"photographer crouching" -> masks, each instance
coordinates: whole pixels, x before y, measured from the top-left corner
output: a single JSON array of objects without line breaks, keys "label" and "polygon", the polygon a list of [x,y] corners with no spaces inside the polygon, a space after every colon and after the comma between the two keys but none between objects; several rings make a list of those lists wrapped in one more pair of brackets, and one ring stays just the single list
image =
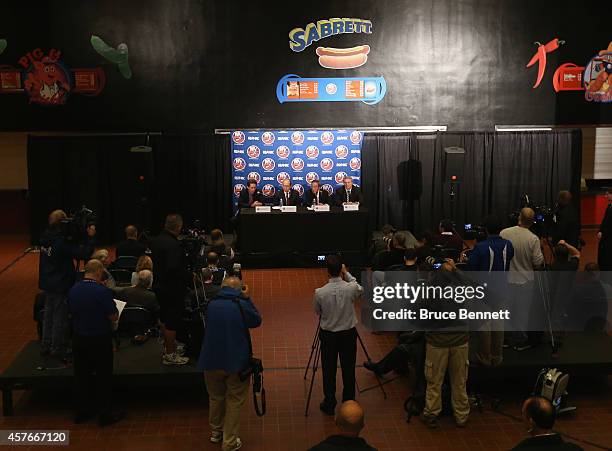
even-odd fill
[{"label": "photographer crouching", "polygon": [[54,357],[66,361],[71,354],[68,343],[69,324],[67,299],[68,292],[75,282],[77,268],[73,260],[87,260],[94,251],[94,239],[96,232],[95,224],[86,225],[86,230],[81,231],[86,237],[71,237],[63,227],[69,220],[64,210],[56,210],[50,213],[48,221],[49,226],[43,233],[40,239],[39,274],[39,287],[45,294],[45,310],[44,314],[41,350],[41,355]]},{"label": "photographer crouching", "polygon": [[183,356],[184,348],[178,348],[176,340],[177,330],[181,330],[183,323],[183,316],[185,308],[185,300],[187,293],[187,287],[192,281],[192,275],[188,268],[188,264],[184,250],[178,238],[183,227],[183,221],[181,216],[177,214],[169,214],[166,218],[164,228],[152,244],[152,252],[155,263],[155,274],[153,289],[160,304],[160,320],[163,325],[164,345],[161,362],[165,365],[184,365],[190,360]]},{"label": "photographer crouching", "polygon": [[241,449],[242,443],[238,435],[241,409],[247,398],[250,377],[245,378],[243,374],[250,364],[251,351],[249,329],[259,327],[261,323],[261,317],[249,296],[248,286],[242,284],[240,279],[230,275],[223,280],[221,289],[215,298],[209,302],[206,311],[206,329],[197,369],[203,370],[209,397],[209,421],[211,428],[210,442],[215,443],[223,442],[222,447],[224,451]]}]

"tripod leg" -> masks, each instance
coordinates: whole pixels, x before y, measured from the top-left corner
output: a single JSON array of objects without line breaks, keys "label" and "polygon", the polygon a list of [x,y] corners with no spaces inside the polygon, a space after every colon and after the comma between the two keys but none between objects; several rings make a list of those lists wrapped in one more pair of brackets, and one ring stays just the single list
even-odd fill
[{"label": "tripod leg", "polygon": [[[359,341],[361,347],[365,355],[368,362],[371,362],[371,359],[364,344],[358,331],[357,332],[357,337]],[[387,395],[382,383],[378,374],[374,373],[375,377],[380,388],[383,394],[384,399],[387,399]]]},{"label": "tripod leg", "polygon": [[312,374],[306,404],[305,413],[306,418],[308,415],[310,402],[311,400],[314,383],[315,378],[321,353],[320,344],[319,344],[316,349],[314,353],[314,360],[312,368]]},{"label": "tripod leg", "polygon": [[311,352],[305,370],[304,376],[304,380],[308,379],[307,378],[308,371],[311,364],[312,359],[315,352],[316,346],[317,348],[319,344],[318,337],[320,329],[320,320],[313,339],[313,340],[311,348]]}]

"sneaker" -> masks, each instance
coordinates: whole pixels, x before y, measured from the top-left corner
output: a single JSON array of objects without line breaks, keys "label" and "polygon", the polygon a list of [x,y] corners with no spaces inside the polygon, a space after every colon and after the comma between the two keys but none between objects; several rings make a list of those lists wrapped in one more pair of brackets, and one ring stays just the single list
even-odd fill
[{"label": "sneaker", "polygon": [[179,344],[177,343],[176,349],[176,353],[181,356],[184,356],[185,352],[185,345],[183,344]]},{"label": "sneaker", "polygon": [[242,442],[240,438],[237,438],[235,444],[230,448],[228,448],[228,451],[236,451],[242,448]]},{"label": "sneaker", "polygon": [[214,443],[218,443],[222,442],[223,438],[223,431],[212,431],[211,434],[210,438],[210,442]]},{"label": "sneaker", "polygon": [[162,363],[165,365],[183,365],[188,363],[189,362],[189,358],[180,356],[180,355],[176,353],[173,353],[169,354],[163,354],[162,359]]},{"label": "sneaker", "polygon": [[439,423],[437,417],[421,414],[420,417],[421,421],[429,428],[431,429],[435,429],[439,428]]}]

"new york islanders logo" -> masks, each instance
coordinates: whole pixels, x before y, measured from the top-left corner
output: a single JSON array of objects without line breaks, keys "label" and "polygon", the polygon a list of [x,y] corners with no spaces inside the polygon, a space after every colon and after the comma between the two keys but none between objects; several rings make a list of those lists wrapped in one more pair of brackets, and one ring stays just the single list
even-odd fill
[{"label": "new york islanders logo", "polygon": [[304,189],[302,185],[300,184],[295,184],[294,186],[293,184],[293,189],[297,192],[300,197],[303,196],[304,192]]},{"label": "new york islanders logo", "polygon": [[239,157],[233,160],[233,166],[236,171],[241,171],[245,169],[246,167],[246,162],[243,158]]},{"label": "new york islanders logo", "polygon": [[295,171],[302,171],[304,168],[305,164],[303,159],[299,158],[294,158],[291,162],[291,168]]},{"label": "new york islanders logo", "polygon": [[262,142],[266,145],[271,145],[274,143],[275,139],[275,135],[271,132],[264,132],[262,135]]},{"label": "new york islanders logo", "polygon": [[361,142],[362,136],[361,132],[360,132],[356,130],[350,134],[350,141],[354,144],[358,144]]},{"label": "new york islanders logo", "polygon": [[307,183],[310,185],[314,180],[318,180],[318,176],[316,172],[310,172],[308,173],[307,173],[305,178]]},{"label": "new york islanders logo", "polygon": [[347,176],[346,172],[340,171],[335,174],[335,181],[337,184],[341,184],[346,176]]},{"label": "new york islanders logo", "polygon": [[335,151],[335,153],[337,158],[345,158],[348,156],[349,152],[349,150],[347,146],[343,145],[338,145]]},{"label": "new york islanders logo", "polygon": [[263,186],[262,191],[263,195],[267,197],[272,197],[275,195],[276,191],[275,187],[274,186],[270,184],[267,184]]},{"label": "new york islanders logo", "polygon": [[325,158],[321,160],[320,165],[320,166],[322,170],[327,172],[332,170],[334,166],[333,160],[329,158]]},{"label": "new york islanders logo", "polygon": [[361,161],[360,158],[355,157],[350,160],[349,165],[351,169],[352,170],[356,170],[360,169],[361,165]]},{"label": "new york islanders logo", "polygon": [[288,179],[290,180],[290,177],[288,173],[286,172],[280,172],[277,176],[277,181],[279,185],[282,184],[283,180]]},{"label": "new york islanders logo", "polygon": [[261,182],[261,177],[259,173],[255,172],[250,172],[247,177],[247,180],[253,179],[259,184],[260,180]]},{"label": "new york islanders logo", "polygon": [[326,191],[327,191],[330,196],[333,194],[333,187],[329,184],[324,184],[321,188]]},{"label": "new york islanders logo", "polygon": [[235,144],[242,144],[244,143],[246,138],[244,133],[241,131],[234,131],[232,134],[232,138]]},{"label": "new york islanders logo", "polygon": [[273,171],[275,168],[276,163],[275,162],[272,158],[265,158],[262,162],[262,164],[261,165],[263,170],[267,172]]},{"label": "new york islanders logo", "polygon": [[324,131],[321,135],[320,139],[323,145],[328,145],[332,144],[334,140],[334,136],[332,132],[328,131]]},{"label": "new york islanders logo", "polygon": [[290,154],[290,150],[289,147],[282,145],[284,146],[279,146],[276,151],[276,156],[277,154],[278,158],[284,159],[288,158]]},{"label": "new york islanders logo", "polygon": [[259,157],[261,152],[259,147],[255,145],[252,145],[247,148],[247,154],[251,159],[255,159]]},{"label": "new york islanders logo", "polygon": [[319,150],[317,146],[311,145],[312,146],[308,146],[306,150],[306,154],[307,158],[311,159],[315,159],[317,158],[319,154]]},{"label": "new york islanders logo", "polygon": [[245,186],[242,184],[236,184],[234,187],[234,195],[237,197],[239,197],[240,194],[243,189],[245,189]]},{"label": "new york islanders logo", "polygon": [[292,142],[297,145],[299,145],[303,143],[304,141],[304,135],[303,133],[299,131],[296,131],[292,133],[291,138]]}]

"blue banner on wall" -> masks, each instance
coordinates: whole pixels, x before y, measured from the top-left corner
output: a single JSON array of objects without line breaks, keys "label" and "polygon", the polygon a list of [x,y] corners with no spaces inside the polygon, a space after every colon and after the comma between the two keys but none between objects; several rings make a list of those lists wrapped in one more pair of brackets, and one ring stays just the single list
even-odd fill
[{"label": "blue banner on wall", "polygon": [[309,131],[289,130],[251,131],[232,131],[232,174],[234,194],[234,210],[236,210],[239,193],[247,185],[247,181],[252,178],[258,181],[258,186],[270,204],[278,192],[283,180],[288,177],[292,181],[293,187],[302,198],[312,181],[318,178],[322,188],[333,194],[336,188],[341,185],[344,177],[349,174],[357,185],[361,185],[361,150],[363,134],[357,130],[313,130]]}]

